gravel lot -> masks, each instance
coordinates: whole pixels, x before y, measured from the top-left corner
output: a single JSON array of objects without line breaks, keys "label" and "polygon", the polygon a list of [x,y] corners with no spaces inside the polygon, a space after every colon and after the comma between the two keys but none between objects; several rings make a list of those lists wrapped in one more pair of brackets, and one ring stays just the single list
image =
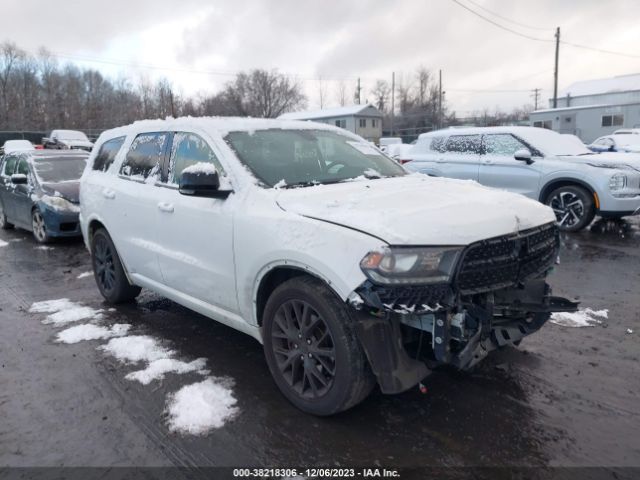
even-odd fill
[{"label": "gravel lot", "polygon": [[[470,374],[439,370],[426,379],[427,395],[415,390],[394,397],[375,393],[359,407],[326,420],[307,416],[289,405],[272,382],[258,342],[149,292],[143,292],[137,303],[110,310],[102,301],[90,274],[89,256],[80,240],[56,242],[48,249],[37,248],[29,233],[18,230],[0,232],[0,273],[0,466],[309,466],[318,465],[410,467],[427,466],[575,466],[640,467],[640,224],[633,220],[622,232],[616,227],[602,232],[601,224],[579,234],[564,236],[560,264],[550,279],[556,294],[580,297],[583,307],[609,310],[608,319],[592,327],[572,328],[549,324],[517,348],[497,352]],[[124,377],[141,366],[123,363],[98,348],[109,340],[93,340],[70,344],[55,342],[56,336],[64,327],[41,323],[47,315],[27,312],[33,302],[63,298],[103,311],[100,325],[131,324],[130,335],[149,335],[186,363],[202,357],[214,378],[224,378],[237,401],[233,417],[204,436],[170,431],[166,403],[179,388],[204,380],[201,373],[169,374],[146,385]]]}]

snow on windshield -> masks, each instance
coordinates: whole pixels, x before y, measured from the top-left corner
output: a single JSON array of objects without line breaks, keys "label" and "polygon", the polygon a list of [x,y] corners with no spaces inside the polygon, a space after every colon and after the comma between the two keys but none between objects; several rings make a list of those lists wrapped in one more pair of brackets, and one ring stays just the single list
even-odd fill
[{"label": "snow on windshield", "polygon": [[75,181],[79,180],[83,173],[86,163],[86,157],[61,157],[51,158],[43,157],[36,159],[33,163],[36,174],[40,183],[55,183],[67,181]]},{"label": "snow on windshield", "polygon": [[537,149],[548,155],[564,156],[590,154],[592,153],[586,146],[582,145],[569,135],[562,135],[553,131],[541,128],[527,128],[516,133]]},{"label": "snow on windshield", "polygon": [[363,176],[390,177],[406,175],[405,170],[368,143],[330,131],[320,130],[294,130],[270,129],[252,132],[238,131],[229,133],[225,139],[243,164],[260,180],[269,187],[334,183]]}]

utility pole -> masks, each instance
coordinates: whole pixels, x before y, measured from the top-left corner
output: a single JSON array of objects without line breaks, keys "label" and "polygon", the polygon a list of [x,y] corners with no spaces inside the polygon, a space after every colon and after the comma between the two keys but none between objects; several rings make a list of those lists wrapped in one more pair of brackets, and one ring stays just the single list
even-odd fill
[{"label": "utility pole", "polygon": [[391,118],[390,122],[391,124],[390,126],[391,134],[390,136],[394,137],[394,126],[395,104],[394,100],[395,96],[395,72],[392,72],[391,103]]},{"label": "utility pole", "polygon": [[537,110],[538,108],[538,103],[540,96],[540,88],[536,88],[532,90],[532,96],[534,100],[534,110]]},{"label": "utility pole", "polygon": [[557,108],[558,79],[559,50],[560,36],[560,27],[557,27],[555,35],[556,40],[555,51],[555,58],[554,81],[554,87],[553,104],[553,108]]},{"label": "utility pole", "polygon": [[358,106],[361,102],[361,88],[360,77],[358,77],[357,82],[356,97],[356,99]]},{"label": "utility pole", "polygon": [[442,116],[442,98],[443,94],[442,89],[442,70],[439,70],[439,87],[438,108],[438,129],[442,128],[443,121]]}]

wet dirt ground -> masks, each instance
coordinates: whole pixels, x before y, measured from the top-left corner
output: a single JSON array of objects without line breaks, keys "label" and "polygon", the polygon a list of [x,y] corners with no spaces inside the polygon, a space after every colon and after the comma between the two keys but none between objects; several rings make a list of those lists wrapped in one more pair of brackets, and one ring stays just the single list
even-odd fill
[{"label": "wet dirt ground", "polygon": [[232,378],[240,412],[234,420],[202,437],[170,433],[164,417],[166,397],[182,386],[198,380],[193,374],[172,375],[146,386],[123,378],[131,369],[95,348],[106,341],[87,341],[67,346],[53,341],[57,329],[41,323],[42,316],[26,312],[33,302],[65,297],[96,308],[106,308],[91,276],[78,279],[79,274],[90,270],[89,256],[80,240],[55,242],[50,249],[38,249],[27,231],[0,231],[0,239],[9,244],[0,248],[0,466],[370,466],[407,467],[426,466],[640,466],[640,223],[633,221],[622,231],[615,227],[603,232],[599,225],[578,234],[564,236],[560,263],[550,279],[556,295],[579,296],[583,307],[609,310],[609,319],[598,327],[570,328],[548,323],[541,331],[524,340],[519,348],[496,352],[470,374],[438,370],[426,379],[427,395],[415,389],[401,395],[385,396],[376,391],[363,404],[343,414],[323,419],[305,415],[285,401],[270,378],[260,345],[250,338],[147,291],[132,305],[121,306],[106,315],[105,323],[132,323],[134,332],[155,336],[185,359],[205,358],[213,375]]}]

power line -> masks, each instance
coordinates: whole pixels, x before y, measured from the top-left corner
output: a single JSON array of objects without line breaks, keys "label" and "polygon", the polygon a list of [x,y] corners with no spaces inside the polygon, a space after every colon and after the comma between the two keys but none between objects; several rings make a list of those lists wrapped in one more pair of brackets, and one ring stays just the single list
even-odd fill
[{"label": "power line", "polygon": [[560,43],[577,48],[589,50],[594,51],[601,53],[622,56],[632,58],[640,58],[640,55],[614,51],[587,46],[564,41],[561,40]]},{"label": "power line", "polygon": [[[516,35],[530,40],[549,43],[555,42],[555,40],[534,37],[510,28],[499,23],[485,16],[460,2],[459,0],[451,0],[456,4],[482,19],[501,29]],[[584,49],[606,54],[628,57],[629,58],[640,58],[640,55],[603,49],[574,43],[561,40],[559,43],[576,48]],[[472,3],[471,0],[466,0]]]},{"label": "power line", "polygon": [[540,38],[531,36],[515,30],[505,26],[487,17],[467,6],[462,3],[458,0],[452,0],[454,3],[470,12],[475,15],[499,28],[521,37],[531,40],[543,42],[551,42],[554,40]]},{"label": "power line", "polygon": [[501,19],[519,26],[530,29],[534,30],[547,31],[552,31],[554,28],[548,28],[538,27],[532,26],[515,21],[501,15],[475,2],[471,0],[467,0],[468,2],[485,11]]}]

